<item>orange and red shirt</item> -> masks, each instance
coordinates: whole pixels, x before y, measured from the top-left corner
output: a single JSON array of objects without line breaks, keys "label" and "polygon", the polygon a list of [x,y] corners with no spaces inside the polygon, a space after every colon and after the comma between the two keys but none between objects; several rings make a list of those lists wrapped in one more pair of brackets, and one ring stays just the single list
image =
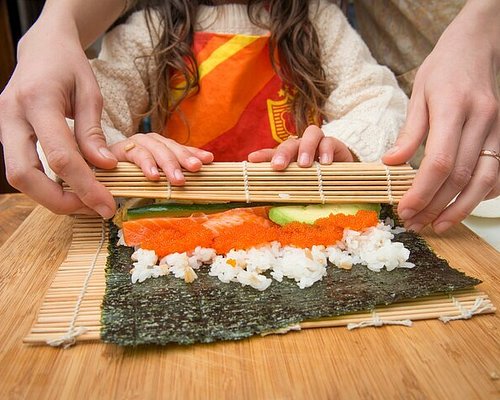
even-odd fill
[{"label": "orange and red shirt", "polygon": [[[282,81],[272,67],[269,50],[269,36],[242,35],[195,32],[193,48],[198,67],[199,77],[199,90],[188,95],[181,103],[177,112],[167,121],[163,134],[179,143],[204,149],[213,153],[216,161],[244,161],[250,153],[258,149],[275,147],[290,135],[296,135],[296,130],[290,110],[291,94],[286,91]],[[182,88],[184,83],[172,81],[171,86]]]}]

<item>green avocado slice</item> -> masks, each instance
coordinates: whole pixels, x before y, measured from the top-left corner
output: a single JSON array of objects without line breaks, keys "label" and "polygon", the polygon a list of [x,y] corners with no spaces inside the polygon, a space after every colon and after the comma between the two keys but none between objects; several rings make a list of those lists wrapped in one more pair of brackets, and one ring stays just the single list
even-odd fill
[{"label": "green avocado slice", "polygon": [[269,211],[269,218],[277,224],[284,225],[293,222],[301,222],[310,224],[314,224],[315,221],[321,218],[325,218],[332,214],[337,214],[354,215],[360,210],[377,211],[375,212],[380,213],[381,207],[379,204],[365,203],[356,203],[352,204],[323,204],[300,206],[282,206],[272,207]]}]

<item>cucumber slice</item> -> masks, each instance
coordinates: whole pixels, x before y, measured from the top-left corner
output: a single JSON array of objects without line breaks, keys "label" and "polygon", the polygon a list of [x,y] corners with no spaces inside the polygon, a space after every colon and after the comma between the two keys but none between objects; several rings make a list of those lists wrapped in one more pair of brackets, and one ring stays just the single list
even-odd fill
[{"label": "cucumber slice", "polygon": [[166,217],[188,217],[196,213],[200,213],[209,214],[221,212],[231,209],[238,208],[255,207],[264,204],[248,203],[222,203],[200,204],[161,203],[159,203],[141,207],[128,209],[127,212],[127,220],[132,220],[145,218]]}]

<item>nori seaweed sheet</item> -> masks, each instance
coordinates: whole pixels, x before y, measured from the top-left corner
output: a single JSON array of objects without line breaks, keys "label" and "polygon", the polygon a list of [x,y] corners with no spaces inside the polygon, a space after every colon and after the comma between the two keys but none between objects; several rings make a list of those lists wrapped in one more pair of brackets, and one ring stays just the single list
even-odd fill
[{"label": "nori seaweed sheet", "polygon": [[205,343],[223,340],[236,340],[287,327],[305,320],[341,315],[353,312],[371,310],[378,305],[387,305],[397,301],[425,296],[439,292],[449,292],[478,285],[480,281],[451,268],[446,261],[435,255],[422,238],[411,231],[397,234],[395,240],[402,242],[411,252],[410,261],[416,264],[416,268],[376,272],[371,271],[364,266],[356,265],[349,271],[330,266],[325,277],[310,288],[300,289],[294,281],[284,278],[282,283],[274,281],[268,289],[262,292],[236,283],[221,283],[217,277],[208,276],[208,267],[197,271],[198,279],[189,284],[172,276],[166,276],[148,280],[139,284],[132,284],[130,276],[132,248],[117,245],[117,228],[112,224],[110,231],[109,255],[106,270],[107,287],[102,306],[102,320],[101,337],[103,341],[128,346],[132,345],[177,343],[182,344]]}]

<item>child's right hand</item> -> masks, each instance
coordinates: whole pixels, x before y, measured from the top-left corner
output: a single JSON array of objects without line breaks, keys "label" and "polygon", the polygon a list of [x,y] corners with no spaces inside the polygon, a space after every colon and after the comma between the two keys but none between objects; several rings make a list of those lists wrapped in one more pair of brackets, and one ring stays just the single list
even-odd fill
[{"label": "child's right hand", "polygon": [[212,162],[214,157],[212,153],[193,147],[182,145],[170,139],[164,137],[156,133],[143,134],[139,133],[132,136],[125,140],[110,146],[111,151],[119,161],[127,161],[132,162],[140,167],[146,177],[151,180],[159,180],[160,178],[158,167],[162,169],[170,183],[174,185],[183,185],[186,181],[181,169],[181,166],[187,170],[193,172],[198,171],[203,164],[207,164]]}]

